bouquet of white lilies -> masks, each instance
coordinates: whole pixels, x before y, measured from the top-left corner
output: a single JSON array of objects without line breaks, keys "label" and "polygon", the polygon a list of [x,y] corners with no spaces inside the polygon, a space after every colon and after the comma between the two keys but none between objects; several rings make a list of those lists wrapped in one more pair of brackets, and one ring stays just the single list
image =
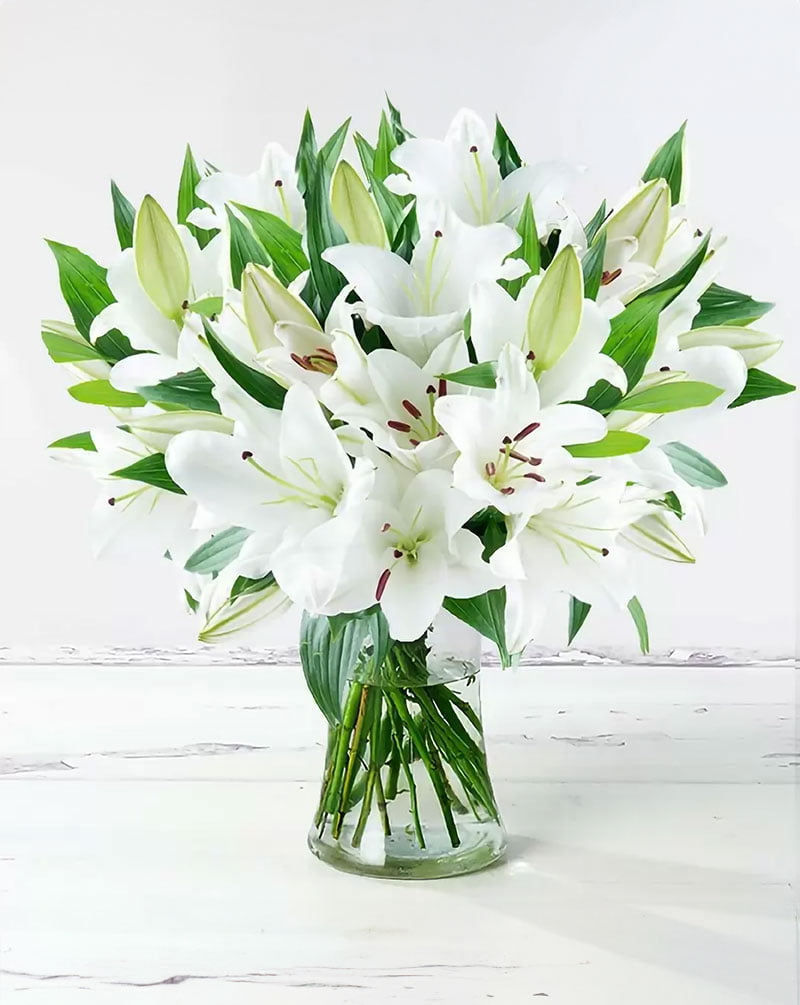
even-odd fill
[{"label": "bouquet of white lilies", "polygon": [[[525,164],[499,120],[492,135],[476,114],[462,110],[442,140],[414,138],[390,103],[374,143],[354,134],[360,173],[342,154],[350,120],[319,147],[307,114],[296,157],[272,143],[252,176],[224,173],[186,152],[174,222],[149,194],[136,210],[112,182],[113,209],[121,253],[107,270],[74,247],[51,242],[72,324],[45,322],[43,339],[52,358],[81,376],[68,392],[79,401],[105,406],[110,422],[52,443],[52,451],[88,467],[103,485],[97,505],[98,550],[151,547],[181,571],[186,602],[201,618],[200,640],[225,640],[295,603],[304,611],[300,652],[310,689],[331,724],[328,760],[311,846],[341,866],[387,874],[440,875],[484,865],[503,850],[474,700],[449,684],[472,680],[479,658],[460,660],[433,626],[443,610],[493,642],[507,665],[538,635],[554,596],[568,594],[570,642],[597,601],[609,599],[629,610],[644,650],[649,630],[627,563],[633,550],[672,562],[694,562],[686,538],[704,526],[702,495],[726,480],[691,444],[692,428],[729,410],[794,388],[759,368],[781,343],[753,325],[772,305],[716,284],[722,240],[689,220],[684,205],[684,128],[659,148],[631,192],[583,223],[565,200],[578,172],[559,162]],[[443,838],[425,824],[425,792],[439,809]],[[411,823],[398,831],[392,817],[403,792]],[[408,864],[423,849],[435,850],[421,873]]]}]

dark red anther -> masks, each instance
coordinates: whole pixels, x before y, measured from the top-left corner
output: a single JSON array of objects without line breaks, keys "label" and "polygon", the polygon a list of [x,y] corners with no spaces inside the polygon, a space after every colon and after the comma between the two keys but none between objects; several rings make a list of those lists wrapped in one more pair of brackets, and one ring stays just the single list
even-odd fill
[{"label": "dark red anther", "polygon": [[512,443],[512,439],[508,436],[504,436],[502,442],[503,446],[507,446],[511,444]]},{"label": "dark red anther", "polygon": [[413,448],[419,446],[420,442],[421,441],[411,438],[410,437],[409,442]]},{"label": "dark red anther", "polygon": [[391,525],[391,524],[387,522],[385,523],[384,523],[381,529],[381,532],[384,533],[390,529]]},{"label": "dark red anther", "polygon": [[409,433],[411,429],[410,425],[404,422],[394,420],[390,420],[387,422],[387,426],[392,429],[400,432]]},{"label": "dark red anther", "polygon": [[375,597],[376,601],[380,602],[391,573],[391,569],[385,569],[381,574],[378,581]]},{"label": "dark red anther", "polygon": [[540,422],[531,422],[518,432],[514,438],[514,441],[519,442],[535,431],[540,427]]},{"label": "dark red anther", "polygon": [[280,179],[276,179],[273,185],[277,188],[281,188],[283,185],[283,181]]},{"label": "dark red anther", "polygon": [[417,419],[421,418],[422,413],[420,411],[410,400],[404,399],[402,403],[403,408],[410,414]]},{"label": "dark red anther", "polygon": [[402,558],[404,553],[399,549],[394,549],[393,554],[395,558]]},{"label": "dark red anther", "polygon": [[107,500],[108,505],[113,507],[116,502],[116,498],[112,497]]},{"label": "dark red anther", "polygon": [[535,351],[531,350],[526,354],[526,359],[531,362],[535,361],[536,357]]},{"label": "dark red anther", "polygon": [[670,367],[665,365],[665,366],[660,367],[659,370],[661,372],[668,372],[670,371]]},{"label": "dark red anther", "polygon": [[443,232],[438,229],[434,231],[434,237],[436,238],[440,238],[443,236]]},{"label": "dark red anther", "polygon": [[541,475],[535,472],[529,472],[525,473],[523,477],[534,480],[540,483],[545,483],[545,478]]},{"label": "dark red anther", "polygon": [[506,495],[510,495],[514,493],[515,489],[511,486],[506,486],[500,490],[501,494]]},{"label": "dark red anther", "polygon": [[485,468],[486,473],[488,477],[493,477],[496,473],[496,465],[491,461],[486,463]]},{"label": "dark red anther", "polygon": [[608,556],[609,552],[609,549],[604,547],[601,551],[601,553],[604,557]]},{"label": "dark red anther", "polygon": [[182,310],[187,310],[189,306],[189,302],[188,300],[184,300],[181,305]]},{"label": "dark red anther", "polygon": [[469,147],[469,152],[474,154],[478,152],[478,148],[475,144]]},{"label": "dark red anther", "polygon": [[447,392],[447,384],[446,379],[440,378],[438,382],[438,396],[441,397],[446,396]]},{"label": "dark red anther", "polygon": [[436,393],[436,388],[431,384],[430,383],[426,389],[426,394],[431,395],[435,395]]},{"label": "dark red anther", "polygon": [[612,271],[604,270],[601,277],[601,285],[608,285],[621,275],[622,269],[618,268]]},{"label": "dark red anther", "polygon": [[246,461],[250,459],[253,455],[252,451],[246,450],[242,452],[241,456],[242,460]]}]

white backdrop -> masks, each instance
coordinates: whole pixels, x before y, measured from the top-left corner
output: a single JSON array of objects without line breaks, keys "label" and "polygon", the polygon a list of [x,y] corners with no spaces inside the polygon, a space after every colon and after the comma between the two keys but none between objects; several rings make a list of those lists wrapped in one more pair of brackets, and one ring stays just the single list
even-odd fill
[{"label": "white backdrop", "polygon": [[[185,141],[216,164],[242,172],[254,169],[268,138],[293,148],[303,110],[309,104],[323,134],[351,113],[358,128],[372,134],[385,87],[415,132],[439,135],[462,104],[490,116],[497,110],[528,160],[560,155],[591,167],[576,201],[591,212],[603,194],[612,199],[633,183],[655,147],[688,116],[693,208],[698,222],[729,234],[726,284],[779,304],[766,323],[788,342],[773,368],[789,380],[800,371],[795,304],[800,270],[797,95],[800,6],[793,0],[515,0],[411,0],[389,4],[352,0],[277,3],[272,0],[7,0],[0,4],[0,173],[2,184],[0,379],[0,527],[3,565],[0,646],[43,652],[51,646],[170,646],[191,643],[193,623],[183,614],[166,564],[95,564],[88,548],[88,514],[95,490],[88,480],[47,460],[43,446],[94,421],[93,410],[67,398],[65,375],[48,361],[38,334],[39,318],[63,316],[54,266],[42,238],[52,236],[106,261],[116,248],[107,187],[111,175],[136,202],[147,190],[171,205]],[[723,425],[692,442],[729,474],[730,486],[710,499],[711,532],[694,567],[651,563],[639,594],[650,616],[654,649],[750,650],[767,657],[788,655],[795,645],[796,408],[792,397],[734,411]],[[626,617],[591,617],[582,641],[596,648],[636,648]],[[294,622],[277,623],[267,641],[278,646],[293,641]],[[541,641],[556,646],[565,643],[561,621]]]}]

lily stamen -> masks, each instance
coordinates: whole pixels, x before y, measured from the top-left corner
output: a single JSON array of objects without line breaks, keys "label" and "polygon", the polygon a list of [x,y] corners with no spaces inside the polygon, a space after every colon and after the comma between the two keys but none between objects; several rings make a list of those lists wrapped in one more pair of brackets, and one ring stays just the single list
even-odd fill
[{"label": "lily stamen", "polygon": [[543,476],[536,472],[528,472],[523,475],[523,477],[534,480],[540,483],[544,483],[546,480]]},{"label": "lily stamen", "polygon": [[514,438],[514,442],[519,442],[541,427],[539,422],[531,422],[518,432]]},{"label": "lily stamen", "polygon": [[402,402],[402,407],[411,415],[416,419],[420,419],[422,415],[421,411],[410,401],[404,398]]},{"label": "lily stamen", "polygon": [[399,432],[407,433],[411,433],[411,426],[407,423],[395,420],[387,420],[387,426],[392,429]]},{"label": "lily stamen", "polygon": [[391,573],[391,569],[385,569],[380,575],[376,589],[375,597],[376,601],[380,602],[384,592]]},{"label": "lily stamen", "polygon": [[618,268],[612,271],[604,270],[601,277],[601,285],[605,286],[608,285],[621,275],[622,269]]}]

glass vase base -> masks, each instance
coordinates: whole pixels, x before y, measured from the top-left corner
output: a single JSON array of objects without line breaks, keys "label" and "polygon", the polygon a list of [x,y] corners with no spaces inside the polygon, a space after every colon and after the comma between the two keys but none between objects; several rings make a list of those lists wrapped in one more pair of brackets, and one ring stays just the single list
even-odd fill
[{"label": "glass vase base", "polygon": [[379,829],[368,829],[362,836],[358,848],[352,845],[355,827],[344,825],[337,840],[328,832],[321,837],[314,827],[309,834],[308,844],[312,853],[323,862],[341,871],[375,878],[417,880],[446,878],[481,871],[502,859],[506,849],[506,837],[502,826],[494,821],[459,823],[460,844],[453,848],[446,830],[425,829],[425,848],[419,846],[412,830],[395,832],[388,837]]}]

